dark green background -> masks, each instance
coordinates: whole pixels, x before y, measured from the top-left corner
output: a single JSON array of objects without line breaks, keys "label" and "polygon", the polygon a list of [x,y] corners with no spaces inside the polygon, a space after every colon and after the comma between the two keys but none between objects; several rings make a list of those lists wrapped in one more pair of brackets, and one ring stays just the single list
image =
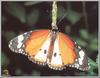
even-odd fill
[{"label": "dark green background", "polygon": [[65,69],[67,70],[59,71],[55,71],[51,69],[49,69],[46,65],[45,67],[39,66],[36,64],[35,64],[28,60],[28,58],[20,54],[13,53],[8,47],[8,44],[11,39],[23,33],[31,30],[42,29],[51,29],[51,20],[52,2],[27,2],[29,1],[25,2],[7,1],[9,2],[4,1],[4,3],[2,0],[1,6],[2,10],[1,12],[2,20],[1,18],[2,24],[2,54],[1,58],[2,64],[2,75],[19,76],[27,75],[29,76],[33,75],[38,76],[36,75],[47,76],[70,76],[78,76],[76,75],[82,76],[80,75],[87,76],[91,76],[98,75],[98,33],[98,2],[94,1],[95,2],[57,2],[58,6],[58,11],[57,26],[59,27],[59,31],[63,32],[68,35],[80,45],[86,52],[90,59],[91,68],[89,71],[85,72],[80,71],[76,69],[70,68]]}]

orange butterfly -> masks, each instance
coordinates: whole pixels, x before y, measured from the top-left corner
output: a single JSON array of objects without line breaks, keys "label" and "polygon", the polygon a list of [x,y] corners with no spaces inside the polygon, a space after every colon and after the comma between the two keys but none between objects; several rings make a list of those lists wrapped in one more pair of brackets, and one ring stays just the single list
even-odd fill
[{"label": "orange butterfly", "polygon": [[40,30],[30,31],[20,35],[11,40],[9,44],[9,48],[14,52],[23,54],[27,56],[28,56],[29,60],[35,63],[42,65],[48,65],[51,69],[58,70],[62,70],[66,68],[67,66],[76,68],[80,70],[85,71],[89,69],[89,65],[88,58],[84,51],[81,49],[82,48],[75,43],[77,42],[75,42],[68,36],[63,33],[58,31],[58,30],[53,29],[53,30],[46,29],[42,29]]}]

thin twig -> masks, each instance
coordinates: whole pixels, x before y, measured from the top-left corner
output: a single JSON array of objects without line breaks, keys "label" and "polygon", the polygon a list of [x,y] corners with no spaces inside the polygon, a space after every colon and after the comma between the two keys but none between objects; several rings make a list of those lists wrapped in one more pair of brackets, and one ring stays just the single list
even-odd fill
[{"label": "thin twig", "polygon": [[57,24],[56,26],[57,16],[57,2],[55,0],[53,1],[52,10],[52,29],[58,29]]},{"label": "thin twig", "polygon": [[83,6],[83,12],[85,23],[86,28],[88,29],[89,25],[88,23],[88,19],[86,9],[86,3],[84,2],[82,2]]}]

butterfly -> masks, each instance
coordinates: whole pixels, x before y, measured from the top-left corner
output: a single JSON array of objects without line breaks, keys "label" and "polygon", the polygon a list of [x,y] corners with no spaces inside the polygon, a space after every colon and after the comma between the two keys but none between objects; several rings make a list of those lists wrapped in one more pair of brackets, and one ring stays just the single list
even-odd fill
[{"label": "butterfly", "polygon": [[28,57],[28,59],[34,63],[36,63],[40,65],[48,65],[49,68],[56,70],[62,70],[69,66],[70,67],[72,67],[78,69],[82,71],[87,71],[89,68],[89,64],[88,57],[82,48],[74,41],[67,35],[54,29],[50,30],[51,29],[39,29],[41,30],[37,30],[26,32],[12,39],[9,43],[9,47],[13,52],[22,54]]}]

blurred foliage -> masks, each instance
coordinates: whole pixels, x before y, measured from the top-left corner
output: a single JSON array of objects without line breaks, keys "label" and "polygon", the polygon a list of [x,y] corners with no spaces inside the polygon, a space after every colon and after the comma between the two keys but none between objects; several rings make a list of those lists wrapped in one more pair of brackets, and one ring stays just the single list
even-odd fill
[{"label": "blurred foliage", "polygon": [[9,60],[6,55],[2,52],[1,61],[1,65],[3,66],[7,66],[9,64]]},{"label": "blurred foliage", "polygon": [[[87,52],[89,52],[89,53],[85,53],[88,54],[90,57],[93,51],[94,52],[98,50],[98,43],[97,45],[98,41],[97,43],[98,40],[96,36],[97,35],[90,34],[87,30],[83,29],[82,29],[79,31],[80,35],[79,33],[80,37],[81,38],[76,37],[72,38],[81,46],[83,47],[81,48],[85,48],[88,47],[88,48]],[[90,69],[87,73],[88,74],[82,73],[80,74],[83,75],[88,75],[86,76],[91,75],[98,75],[93,71],[98,69],[98,55],[94,56],[97,58],[95,59],[97,60],[93,61],[94,58],[90,59],[89,57]],[[94,37],[93,38],[93,36],[94,36]],[[94,53],[93,52],[93,54],[94,54]]]},{"label": "blurred foliage", "polygon": [[38,21],[39,13],[39,11],[35,9],[30,13],[29,14],[28,16],[27,14],[27,21],[28,25],[32,26],[33,25]]},{"label": "blurred foliage", "polygon": [[28,1],[23,4],[27,6],[34,5],[42,2],[40,1],[29,1],[28,3]]},{"label": "blurred foliage", "polygon": [[9,42],[9,40],[15,36],[17,35],[15,33],[11,31],[7,31],[7,32],[2,31],[2,35],[5,37],[8,42]]},{"label": "blurred foliage", "polygon": [[74,24],[79,21],[82,15],[81,14],[71,10],[68,10],[68,11],[66,16],[69,21],[73,24]]},{"label": "blurred foliage", "polygon": [[38,71],[34,71],[33,70],[32,75],[36,76],[40,76],[40,72]]},{"label": "blurred foliage", "polygon": [[26,13],[25,8],[16,3],[9,3],[7,7],[6,6],[6,10],[9,11],[7,12],[14,16],[18,19],[23,23],[27,22],[26,21],[25,17],[26,19]]},{"label": "blurred foliage", "polygon": [[8,75],[8,73],[4,73],[9,71],[9,75],[14,76],[32,75],[37,76],[45,76],[43,75],[50,76],[59,76],[57,75],[64,76],[70,76],[68,75],[75,76],[97,76],[98,74],[98,33],[98,2],[86,2],[86,7],[88,27],[87,26],[84,21],[83,8],[82,2],[58,2],[58,11],[57,24],[59,28],[59,31],[66,33],[69,35],[71,35],[72,39],[76,41],[86,52],[86,53],[89,57],[90,65],[91,67],[89,71],[85,72],[80,71],[76,69],[76,70],[72,68],[69,68],[69,70],[57,71],[52,70],[47,67],[43,67],[43,68],[29,61],[25,56],[11,52],[8,46],[9,41],[13,38],[24,32],[37,29],[44,29],[51,28],[51,16],[52,2],[30,1],[23,2],[9,1],[11,2],[2,1],[2,54],[1,59],[2,71],[2,75]]},{"label": "blurred foliage", "polygon": [[22,73],[21,69],[17,68],[15,72],[16,75],[21,75]]},{"label": "blurred foliage", "polygon": [[73,10],[68,8],[68,10],[67,10],[62,7],[58,7],[58,19],[61,20],[63,18],[67,18],[67,20],[68,20],[72,23],[70,24],[74,24],[78,22],[82,16],[83,15],[75,11],[73,11]]},{"label": "blurred foliage", "polygon": [[78,44],[84,47],[86,47],[87,46],[89,50],[90,51],[94,51],[98,49],[98,44],[97,46],[98,42],[97,35],[95,33],[94,35],[89,33],[87,30],[83,29],[82,28],[79,32],[80,34],[80,38],[75,37],[77,38],[75,39]]}]

